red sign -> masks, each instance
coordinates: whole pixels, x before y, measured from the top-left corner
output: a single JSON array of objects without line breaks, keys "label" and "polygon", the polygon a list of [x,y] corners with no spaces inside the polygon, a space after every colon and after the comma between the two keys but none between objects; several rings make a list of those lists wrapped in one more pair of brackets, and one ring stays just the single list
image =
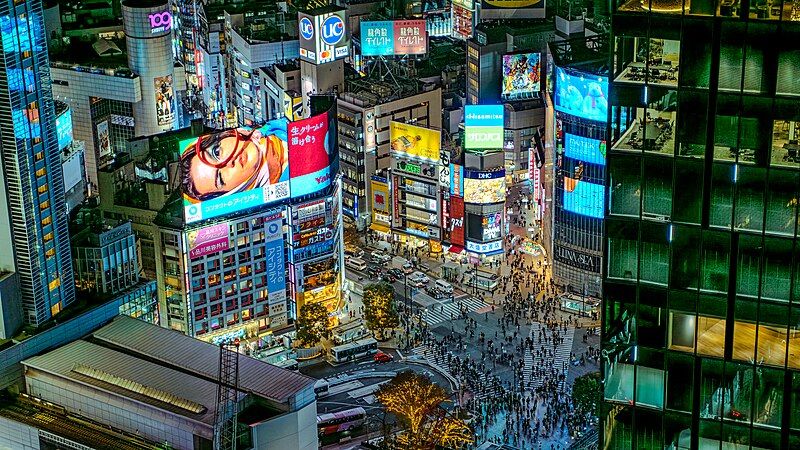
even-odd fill
[{"label": "red sign", "polygon": [[464,201],[462,197],[457,197],[451,196],[450,201],[450,238],[451,244],[456,245],[463,246],[465,245],[464,234]]},{"label": "red sign", "polygon": [[399,20],[394,22],[394,54],[401,55],[425,54],[427,49],[427,41],[426,20]]},{"label": "red sign", "polygon": [[328,114],[324,113],[302,120],[288,123],[289,171],[292,196],[297,197],[315,192],[330,185],[330,160],[327,135],[328,131]]}]

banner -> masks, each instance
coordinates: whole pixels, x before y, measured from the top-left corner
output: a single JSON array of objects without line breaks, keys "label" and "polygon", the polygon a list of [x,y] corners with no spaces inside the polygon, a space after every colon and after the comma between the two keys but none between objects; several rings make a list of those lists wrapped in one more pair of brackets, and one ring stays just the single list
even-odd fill
[{"label": "banner", "polygon": [[330,165],[331,161],[331,152],[337,150],[329,148],[331,142],[329,138],[328,113],[324,113],[307,119],[289,123],[288,131],[289,137],[289,164],[292,196],[297,197],[316,192],[330,185],[331,181]]},{"label": "banner", "polygon": [[450,164],[450,191],[451,195],[459,196],[463,196],[463,170],[462,166],[455,164]]},{"label": "banner", "polygon": [[196,230],[188,231],[187,236],[190,259],[195,259],[210,254],[230,249],[229,232],[229,224],[225,222]]},{"label": "banner", "polygon": [[104,120],[104,121],[97,123],[96,127],[97,135],[97,139],[98,153],[101,157],[109,155],[112,153],[111,143],[110,136],[109,124],[108,120]]},{"label": "banner", "polygon": [[450,197],[450,239],[452,244],[461,246],[465,246],[464,233],[464,200],[460,197]]},{"label": "banner", "polygon": [[172,124],[175,118],[173,109],[174,99],[173,78],[172,74],[160,77],[154,77],[155,98],[157,122],[158,126],[164,126]]},{"label": "banner", "polygon": [[266,244],[267,280],[267,286],[269,294],[285,292],[286,287],[284,249],[282,218],[278,218],[267,223],[266,228],[267,232],[265,238]]},{"label": "banner", "polygon": [[390,146],[392,152],[399,153],[437,163],[440,158],[441,140],[441,132],[439,131],[408,124],[397,122],[390,122]]}]

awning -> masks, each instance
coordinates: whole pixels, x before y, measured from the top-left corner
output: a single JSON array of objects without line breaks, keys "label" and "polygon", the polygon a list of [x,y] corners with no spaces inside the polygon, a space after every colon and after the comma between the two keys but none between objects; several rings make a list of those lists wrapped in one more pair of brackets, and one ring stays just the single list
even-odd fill
[{"label": "awning", "polygon": [[464,250],[464,248],[460,246],[456,245],[451,245],[451,246],[448,251],[455,254],[459,254],[463,252]]},{"label": "awning", "polygon": [[381,224],[375,223],[370,224],[370,229],[376,231],[384,233],[389,233],[391,229],[387,226]]}]

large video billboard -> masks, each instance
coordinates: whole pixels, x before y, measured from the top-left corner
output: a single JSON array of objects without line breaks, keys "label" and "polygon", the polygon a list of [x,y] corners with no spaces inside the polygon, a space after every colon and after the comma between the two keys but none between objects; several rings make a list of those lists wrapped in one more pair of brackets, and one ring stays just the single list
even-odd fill
[{"label": "large video billboard", "polygon": [[604,197],[605,193],[604,186],[597,184],[569,177],[564,177],[564,209],[582,215],[602,219],[604,216]]},{"label": "large video billboard", "polygon": [[206,255],[215,253],[229,249],[230,244],[229,237],[229,224],[226,222],[187,232],[187,235],[190,259],[195,259]]},{"label": "large video billboard", "polygon": [[154,78],[154,83],[157,124],[161,126],[169,125],[174,122],[175,118],[173,107],[174,97],[173,78],[172,74]]},{"label": "large video billboard", "polygon": [[418,55],[427,53],[427,33],[425,20],[399,20],[395,21],[365,21],[360,23],[361,41],[361,55],[366,56]]},{"label": "large video billboard", "polygon": [[545,0],[481,0],[481,20],[494,19],[511,19],[534,18],[545,18]]},{"label": "large video billboard", "polygon": [[473,35],[474,29],[473,20],[474,10],[459,5],[454,2],[452,5],[452,15],[453,37],[465,40],[470,39]]},{"label": "large video billboard", "polygon": [[555,108],[559,111],[579,117],[603,122],[607,122],[608,98],[608,78],[596,75],[586,74],[579,72],[569,72],[562,68],[556,67]]},{"label": "large video billboard", "polygon": [[465,131],[465,149],[501,149],[503,145],[504,109],[503,105],[466,105],[464,125]]},{"label": "large video billboard", "polygon": [[606,153],[606,142],[599,140],[575,135],[568,133],[564,133],[564,153],[566,157],[594,164],[605,165]]},{"label": "large video billboard", "polygon": [[67,108],[64,112],[56,117],[56,127],[58,146],[59,150],[62,150],[68,146],[73,142],[73,129],[71,108]]},{"label": "large video billboard", "polygon": [[300,59],[317,64],[329,62],[347,57],[349,49],[349,35],[346,26],[344,10],[330,12],[316,15],[302,12],[298,14],[299,40],[300,46],[299,53]]},{"label": "large video billboard", "polygon": [[506,197],[505,170],[503,169],[491,171],[477,171],[464,169],[463,173],[464,179],[464,202],[475,204],[487,204],[504,202]]},{"label": "large video billboard", "polygon": [[404,154],[408,156],[433,162],[437,162],[440,158],[441,140],[441,132],[439,131],[399,122],[390,122],[390,146],[392,152]]},{"label": "large video billboard", "polygon": [[183,196],[185,222],[190,223],[240,211],[290,198],[290,177],[293,196],[298,197],[318,191],[330,185],[331,169],[339,155],[332,152],[334,139],[330,135],[336,131],[329,123],[336,118],[329,111],[304,120],[290,123],[284,118],[274,120],[257,129],[241,128],[225,130],[179,142],[181,169],[181,185]]},{"label": "large video billboard", "polygon": [[509,100],[518,99],[531,98],[538,94],[541,89],[541,55],[538,53],[524,53],[520,54],[508,54],[503,56],[503,64],[502,97]]}]

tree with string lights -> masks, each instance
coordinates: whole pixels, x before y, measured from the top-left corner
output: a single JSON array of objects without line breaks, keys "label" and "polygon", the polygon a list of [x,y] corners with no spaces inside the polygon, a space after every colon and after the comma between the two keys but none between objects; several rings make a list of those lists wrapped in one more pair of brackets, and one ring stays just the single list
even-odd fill
[{"label": "tree with string lights", "polygon": [[321,303],[309,303],[303,305],[300,309],[296,322],[296,336],[301,345],[305,347],[310,347],[315,345],[320,342],[323,338],[327,338],[331,335],[328,326],[328,318],[329,314],[327,308]]},{"label": "tree with string lights", "polygon": [[363,290],[364,317],[367,327],[375,332],[378,339],[382,339],[386,330],[394,328],[399,325],[399,316],[395,304],[394,288],[386,282],[366,285]]}]

